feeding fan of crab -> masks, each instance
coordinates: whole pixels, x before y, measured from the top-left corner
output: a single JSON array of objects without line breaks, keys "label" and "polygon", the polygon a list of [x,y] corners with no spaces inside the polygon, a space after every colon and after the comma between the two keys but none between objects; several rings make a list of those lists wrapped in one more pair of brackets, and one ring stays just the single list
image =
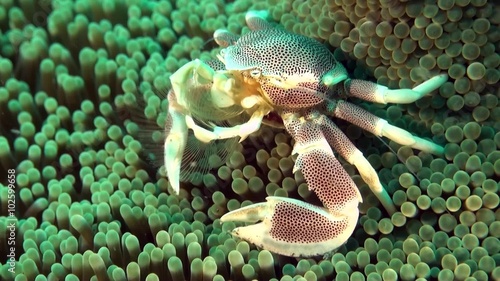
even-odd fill
[{"label": "feeding fan of crab", "polygon": [[[201,143],[209,143],[238,137],[242,140],[259,129],[262,123],[273,125],[264,118],[271,113],[279,115],[283,121],[282,125],[295,141],[292,154],[298,154],[293,171],[301,170],[310,190],[314,191],[324,206],[318,206],[290,198],[268,197],[266,202],[254,204],[232,211],[222,216],[221,221],[241,221],[255,224],[234,228],[232,234],[272,252],[288,256],[304,257],[322,255],[339,247],[352,235],[359,216],[358,204],[363,201],[356,185],[335,157],[332,148],[358,169],[360,175],[390,214],[396,212],[393,202],[381,184],[376,172],[362,154],[328,116],[342,119],[378,136],[384,136],[400,144],[439,155],[443,153],[442,147],[401,129],[349,102],[339,99],[340,95],[357,98],[376,103],[411,103],[441,86],[447,79],[447,75],[437,75],[411,89],[390,90],[386,87],[369,81],[349,79],[346,70],[322,44],[310,38],[289,32],[266,21],[267,13],[262,11],[251,11],[246,14],[246,21],[250,31],[240,37],[225,30],[217,30],[213,38],[222,48],[215,61],[203,62],[197,59],[186,64],[171,76],[172,88],[168,94],[168,115],[165,129],[164,158],[167,177],[175,193],[179,193],[179,182],[191,171],[190,164],[201,159],[193,158],[193,145],[188,145],[188,131]],[[243,117],[247,119],[241,124],[230,126],[224,121]]]}]

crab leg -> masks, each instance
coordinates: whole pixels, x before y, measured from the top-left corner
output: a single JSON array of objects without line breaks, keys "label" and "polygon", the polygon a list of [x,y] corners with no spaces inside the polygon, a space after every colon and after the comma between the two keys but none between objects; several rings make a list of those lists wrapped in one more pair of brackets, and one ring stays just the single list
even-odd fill
[{"label": "crab leg", "polygon": [[392,90],[387,87],[369,81],[354,79],[349,79],[344,82],[344,86],[348,95],[368,101],[384,104],[391,103],[397,103],[404,104],[411,103],[421,98],[432,91],[438,88],[447,81],[448,77],[445,73],[435,76],[412,89],[396,89]]},{"label": "crab leg", "polygon": [[317,119],[312,119],[319,124],[324,135],[329,144],[348,162],[356,167],[360,175],[385,208],[390,215],[396,212],[396,209],[392,200],[380,181],[377,173],[362,153],[333,122],[324,115],[320,115]]},{"label": "crab leg", "polygon": [[230,212],[222,217],[221,221],[234,221],[255,222],[262,219],[262,223],[240,227],[233,230],[232,234],[273,252],[289,256],[315,256],[324,254],[333,250],[344,244],[351,235],[356,225],[359,214],[358,205],[362,200],[361,196],[355,184],[336,158],[317,124],[297,118],[290,114],[284,118],[285,126],[295,139],[294,152],[299,153],[294,170],[301,169],[310,189],[314,191],[325,207],[316,206],[295,199],[274,197],[268,197],[267,202],[255,204]]},{"label": "crab leg", "polygon": [[240,37],[232,33],[225,29],[218,29],[213,33],[213,38],[218,45],[222,47],[227,47],[236,43],[236,42],[239,38]]},{"label": "crab leg", "polygon": [[442,155],[444,151],[444,148],[427,140],[414,136],[409,132],[390,124],[385,120],[374,115],[356,105],[343,101],[339,101],[333,112],[334,116],[347,121],[361,128],[378,136],[384,136],[402,145],[407,145],[420,150],[438,155]]},{"label": "crab leg", "polygon": [[[252,30],[260,30],[270,28],[273,26],[265,19],[269,17],[269,12],[265,11],[248,11],[245,16],[245,18],[248,27]],[[217,44],[222,47],[227,47],[236,43],[240,36],[233,34],[225,29],[218,29],[214,32],[213,37]]]},{"label": "crab leg", "polygon": [[180,172],[183,153],[186,146],[188,134],[188,130],[184,114],[181,113],[182,111],[176,100],[176,96],[173,90],[170,90],[167,97],[169,102],[168,117],[165,129],[166,137],[164,145],[164,158],[167,177],[176,195],[179,193]]},{"label": "crab leg", "polygon": [[257,11],[253,10],[246,12],[245,19],[248,27],[252,30],[261,30],[269,28],[272,28],[272,25],[266,20],[269,16],[269,12],[264,10]]}]

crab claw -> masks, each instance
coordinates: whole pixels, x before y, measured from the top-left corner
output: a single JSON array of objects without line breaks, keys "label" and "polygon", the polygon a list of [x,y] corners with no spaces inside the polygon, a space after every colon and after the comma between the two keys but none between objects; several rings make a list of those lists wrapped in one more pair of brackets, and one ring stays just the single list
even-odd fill
[{"label": "crab claw", "polygon": [[348,216],[331,212],[323,208],[295,199],[270,196],[266,198],[267,202],[250,205],[228,213],[221,217],[221,222],[230,221],[256,222],[262,219],[262,223],[235,228],[231,234],[272,252],[286,256],[301,257],[306,257],[322,255],[339,247],[351,236],[358,218],[357,202],[354,210]]},{"label": "crab claw", "polygon": [[230,212],[222,217],[221,221],[233,221],[256,222],[262,219],[261,223],[237,228],[233,230],[233,235],[239,237],[270,251],[287,256],[304,257],[321,255],[332,251],[344,244],[354,231],[359,215],[358,204],[363,200],[355,184],[334,155],[319,126],[314,123],[288,114],[284,119],[285,126],[295,139],[294,152],[299,154],[296,160],[294,170],[301,169],[310,190],[314,191],[322,203],[323,207],[312,205],[295,199],[275,197],[268,197],[266,203],[255,204]]}]

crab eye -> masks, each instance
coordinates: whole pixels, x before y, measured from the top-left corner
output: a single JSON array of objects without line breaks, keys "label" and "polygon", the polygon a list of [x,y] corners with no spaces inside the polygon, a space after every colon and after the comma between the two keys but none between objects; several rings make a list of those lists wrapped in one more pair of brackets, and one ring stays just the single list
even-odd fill
[{"label": "crab eye", "polygon": [[250,73],[251,77],[255,79],[260,77],[261,75],[261,71],[258,69],[254,69],[250,71]]}]

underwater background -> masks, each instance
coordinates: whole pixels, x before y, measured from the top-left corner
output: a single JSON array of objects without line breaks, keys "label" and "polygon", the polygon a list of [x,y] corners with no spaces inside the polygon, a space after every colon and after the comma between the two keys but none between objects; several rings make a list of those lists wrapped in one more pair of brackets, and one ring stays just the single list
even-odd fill
[{"label": "underwater background", "polygon": [[[0,280],[271,280],[500,280],[500,213],[499,208],[500,150],[500,3],[490,0],[426,0],[234,1],[58,0],[0,0]],[[180,196],[173,196],[162,169],[156,169],[146,156],[147,148],[139,140],[142,127],[130,117],[138,95],[146,98],[143,119],[156,122],[161,132],[168,103],[157,98],[154,89],[169,89],[169,76],[189,60],[212,60],[220,49],[210,39],[216,29],[225,28],[236,34],[248,31],[244,19],[247,10],[269,10],[272,19],[286,29],[324,42],[355,77],[374,81],[392,88],[409,88],[439,73],[448,73],[450,79],[436,92],[408,105],[379,105],[355,102],[393,124],[446,147],[443,158],[388,142],[388,147],[376,137],[344,122],[337,122],[375,168],[399,211],[390,217],[351,165],[340,159],[360,189],[363,199],[358,227],[344,246],[327,258],[296,259],[276,255],[239,240],[227,233],[237,224],[218,220],[226,212],[264,200],[267,195],[287,196],[318,204],[318,200],[308,189],[300,172],[293,174],[292,140],[285,131],[264,127],[237,146],[225,162],[183,184]]]}]

